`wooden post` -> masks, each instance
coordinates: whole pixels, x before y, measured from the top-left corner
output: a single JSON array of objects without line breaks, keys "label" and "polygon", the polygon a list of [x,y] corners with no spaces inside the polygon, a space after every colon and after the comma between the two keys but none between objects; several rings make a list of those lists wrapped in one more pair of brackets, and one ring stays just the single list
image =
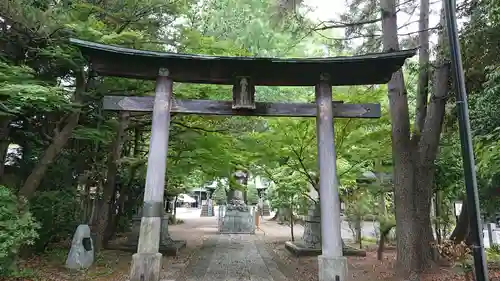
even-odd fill
[{"label": "wooden post", "polygon": [[347,265],[346,260],[342,256],[341,222],[340,215],[340,204],[338,190],[338,184],[336,170],[336,157],[334,143],[333,109],[332,102],[332,89],[331,84],[327,75],[321,75],[319,84],[315,87],[317,110],[316,124],[317,128],[318,161],[320,178],[319,182],[321,217],[322,255],[318,257],[319,269],[319,281],[332,281],[338,278],[342,281],[345,280],[347,273]]},{"label": "wooden post", "polygon": [[152,129],[150,141],[144,197],[144,202],[137,253],[133,255],[130,276],[130,281],[160,281],[161,261],[162,256],[159,252],[161,221],[163,214],[163,202],[167,156],[169,133],[171,100],[173,83],[169,76],[169,71],[163,68],[159,70],[156,86],[152,122]]}]

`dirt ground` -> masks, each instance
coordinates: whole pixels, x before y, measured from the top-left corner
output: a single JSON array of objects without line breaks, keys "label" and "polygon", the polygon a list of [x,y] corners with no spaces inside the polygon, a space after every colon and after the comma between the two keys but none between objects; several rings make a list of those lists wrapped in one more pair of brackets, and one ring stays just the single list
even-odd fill
[{"label": "dirt ground", "polygon": [[[64,265],[69,246],[55,249],[42,256],[32,258],[21,263],[25,277],[8,280],[39,281],[60,281],[64,280],[79,281],[87,280],[96,281],[124,281],[128,279],[131,257],[132,253],[108,250],[104,250],[97,255],[94,265],[90,269],[83,271],[68,271]],[[290,281],[318,281],[317,268],[317,257],[296,257],[290,254],[284,247],[284,242],[290,239],[290,229],[275,222],[264,219],[256,235],[265,242],[267,248],[280,269]],[[163,257],[164,268],[161,280],[175,280],[181,275],[191,259],[207,237],[217,234],[217,227],[216,218],[201,218],[195,213],[184,219],[184,224],[170,226],[170,233],[174,240],[187,240],[187,247],[181,251],[178,257]],[[366,257],[348,257],[349,271],[349,281],[359,280],[368,281],[385,280],[396,281],[394,274],[395,251],[386,251],[383,261],[377,261],[375,248],[371,244],[368,248]],[[442,267],[422,276],[421,281],[466,280],[462,273],[452,267]],[[500,281],[500,274],[496,272],[490,272],[490,281]],[[299,227],[296,231],[298,239],[302,235]]]},{"label": "dirt ground", "polygon": [[[297,257],[293,255],[285,248],[284,243],[290,240],[290,229],[286,226],[279,225],[274,222],[267,220],[262,223],[261,227],[263,236],[269,250],[280,267],[281,271],[286,274],[290,281],[318,281],[318,266],[317,257]],[[363,281],[375,281],[379,280],[396,281],[400,281],[403,279],[395,276],[395,269],[396,253],[394,249],[385,251],[383,261],[377,261],[376,245],[372,243],[367,243],[364,247],[367,252],[366,257],[348,257],[348,281],[362,280]],[[474,280],[472,279],[467,279],[459,268],[454,268],[446,266],[437,267],[426,273],[420,276],[420,281],[443,281]],[[489,270],[489,281],[500,281],[500,270]],[[301,230],[298,226],[294,231],[299,234],[295,236],[301,238]]]}]

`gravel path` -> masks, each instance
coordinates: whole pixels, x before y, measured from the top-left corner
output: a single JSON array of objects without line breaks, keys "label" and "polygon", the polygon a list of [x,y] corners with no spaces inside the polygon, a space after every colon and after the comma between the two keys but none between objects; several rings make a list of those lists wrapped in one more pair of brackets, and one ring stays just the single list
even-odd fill
[{"label": "gravel path", "polygon": [[266,249],[264,244],[256,235],[240,234],[229,234],[209,237],[205,242],[198,253],[196,258],[192,260],[186,269],[184,275],[179,281],[210,281],[214,280],[227,281],[287,281],[287,278],[279,271],[278,267]]},{"label": "gravel path", "polygon": [[[278,224],[267,217],[261,220],[260,228],[255,235],[242,234],[222,235],[217,232],[217,217],[200,217],[200,211],[196,209],[181,209],[178,215],[185,223],[170,227],[170,233],[174,239],[188,239],[188,248],[191,252],[188,262],[184,261],[182,270],[174,269],[175,265],[167,263],[167,280],[184,281],[274,281],[317,281],[317,257],[293,257],[284,247],[284,242],[290,239],[290,230],[289,226]],[[366,269],[352,266],[358,261],[350,260],[349,281],[360,280],[372,280],[365,275]],[[294,229],[296,239],[300,239],[303,233],[303,227],[297,224]],[[350,239],[343,230],[344,238]]]}]

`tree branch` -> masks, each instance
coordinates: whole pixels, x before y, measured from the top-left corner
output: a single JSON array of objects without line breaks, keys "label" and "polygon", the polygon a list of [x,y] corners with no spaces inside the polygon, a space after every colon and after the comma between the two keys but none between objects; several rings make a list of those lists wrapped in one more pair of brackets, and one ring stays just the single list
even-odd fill
[{"label": "tree branch", "polygon": [[351,117],[350,119],[348,119],[346,123],[342,129],[342,133],[341,138],[337,147],[337,152],[342,146],[344,141],[348,134],[346,136],[346,131],[348,126],[350,123],[352,119]]},{"label": "tree branch", "polygon": [[[379,18],[376,18],[376,19],[367,20],[354,22],[350,23],[341,22],[331,21],[327,21],[330,23],[335,23],[331,25],[326,25],[313,29],[316,31],[331,29],[338,28],[343,28],[357,26],[379,22],[383,19]],[[324,23],[325,22],[321,23],[324,24]]]},{"label": "tree branch", "polygon": [[304,175],[305,174],[312,185],[315,186],[315,182],[311,175],[309,174],[308,170],[305,165],[302,158],[295,149],[291,149],[294,154],[296,155],[297,159],[298,160],[301,167],[304,171]]},{"label": "tree branch", "polygon": [[305,193],[303,193],[303,194],[316,204],[318,204],[317,200],[313,199],[309,194]]},{"label": "tree branch", "polygon": [[338,175],[338,179],[339,178],[346,174],[352,170],[356,167],[357,167],[362,164],[366,163],[366,162],[370,160],[363,160],[359,162],[358,162],[342,173]]},{"label": "tree branch", "polygon": [[419,66],[420,68],[418,76],[417,93],[414,137],[420,137],[424,124],[426,116],[428,95],[429,77],[429,6],[429,0],[421,0],[421,8],[419,22],[419,27],[420,31],[419,36],[419,43],[420,47],[419,52]]},{"label": "tree branch", "polygon": [[221,130],[223,129],[217,130],[212,130],[199,127],[194,126],[190,126],[179,122],[172,121],[171,123],[175,125],[176,125],[189,129],[193,130],[197,130],[212,133],[218,133],[225,132],[228,130]]}]

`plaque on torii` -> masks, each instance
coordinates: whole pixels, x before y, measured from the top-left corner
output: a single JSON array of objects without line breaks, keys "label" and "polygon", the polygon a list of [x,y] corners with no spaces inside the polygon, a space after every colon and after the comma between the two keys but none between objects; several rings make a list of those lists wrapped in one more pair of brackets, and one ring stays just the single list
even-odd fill
[{"label": "plaque on torii", "polygon": [[[153,116],[144,197],[144,203],[138,249],[132,260],[130,276],[131,281],[156,281],[160,280],[161,258],[159,251],[160,230],[163,207],[163,198],[170,119],[170,113],[209,115],[280,116],[316,117],[317,135],[321,218],[330,218],[321,222],[322,254],[318,259],[320,281],[346,280],[347,272],[346,260],[342,256],[340,205],[336,172],[336,159],[334,143],[334,118],[379,118],[381,114],[380,105],[375,103],[365,104],[351,104],[332,100],[332,86],[382,84],[387,83],[395,71],[400,69],[406,59],[415,55],[416,50],[397,51],[348,57],[310,58],[267,58],[194,55],[137,50],[74,39],[70,39],[71,43],[78,47],[91,64],[92,68],[98,75],[151,80],[156,80],[155,95],[138,97],[126,96],[105,96],[103,102],[104,110],[150,112]],[[255,86],[315,86],[316,103],[268,103],[255,101]],[[174,83],[192,83],[232,85],[233,101],[175,99],[172,90]]]}]

